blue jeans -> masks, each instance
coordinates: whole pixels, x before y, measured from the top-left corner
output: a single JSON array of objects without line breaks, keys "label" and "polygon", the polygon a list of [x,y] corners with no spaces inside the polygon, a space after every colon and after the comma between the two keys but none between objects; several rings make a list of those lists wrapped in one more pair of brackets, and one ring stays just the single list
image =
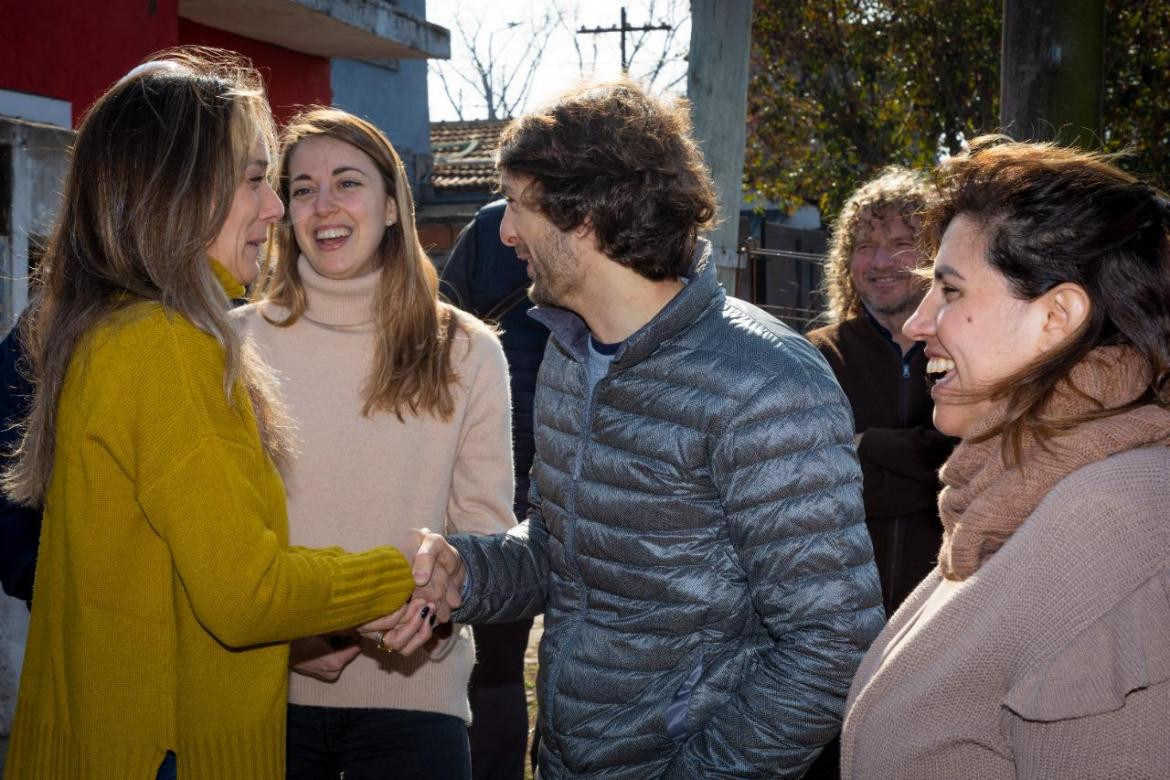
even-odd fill
[{"label": "blue jeans", "polygon": [[343,771],[347,780],[379,780],[397,777],[424,780],[468,780],[470,776],[470,756],[466,724],[460,719],[449,715],[403,710],[325,707],[288,705],[287,776],[290,780],[336,780]]},{"label": "blue jeans", "polygon": [[177,768],[176,753],[168,751],[164,760],[160,766],[155,780],[176,780],[177,776]]}]

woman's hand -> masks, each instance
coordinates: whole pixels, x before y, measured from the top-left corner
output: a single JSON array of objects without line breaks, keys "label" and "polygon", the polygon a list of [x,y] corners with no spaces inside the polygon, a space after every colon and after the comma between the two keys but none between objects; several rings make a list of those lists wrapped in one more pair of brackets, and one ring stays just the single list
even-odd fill
[{"label": "woman's hand", "polygon": [[362,625],[357,629],[363,636],[375,642],[380,649],[386,652],[410,655],[430,639],[437,621],[434,604],[416,595],[408,604],[394,613]]},{"label": "woman's hand", "polygon": [[308,637],[290,642],[290,668],[295,672],[327,682],[333,682],[337,680],[346,666],[361,653],[361,646],[356,636],[346,634]]}]

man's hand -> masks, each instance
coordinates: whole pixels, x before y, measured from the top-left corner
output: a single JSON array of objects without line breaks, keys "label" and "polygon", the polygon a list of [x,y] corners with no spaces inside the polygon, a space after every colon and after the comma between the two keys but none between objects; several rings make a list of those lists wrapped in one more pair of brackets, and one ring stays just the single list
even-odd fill
[{"label": "man's hand", "polygon": [[466,577],[466,571],[459,553],[440,535],[424,528],[416,530],[420,543],[412,562],[413,575],[416,587],[414,596],[423,598],[435,605],[438,621],[444,623],[449,620],[451,611],[461,605],[461,593]]},{"label": "man's hand", "polygon": [[330,636],[315,636],[294,640],[290,645],[290,666],[295,672],[327,682],[334,682],[339,678],[344,668],[361,653],[361,646],[356,635],[332,635]]}]

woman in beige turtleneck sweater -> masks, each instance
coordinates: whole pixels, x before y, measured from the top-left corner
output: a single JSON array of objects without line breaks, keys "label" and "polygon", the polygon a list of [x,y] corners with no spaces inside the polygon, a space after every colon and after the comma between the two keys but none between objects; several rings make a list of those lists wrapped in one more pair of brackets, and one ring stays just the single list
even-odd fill
[{"label": "woman in beige turtleneck sweater", "polygon": [[[370,123],[336,109],[311,109],[294,119],[284,132],[279,183],[289,209],[259,303],[238,310],[238,323],[278,374],[282,396],[295,423],[296,452],[286,475],[291,543],[357,549],[388,543],[413,551],[411,528],[426,527],[453,532],[493,533],[513,526],[510,406],[506,364],[496,336],[485,326],[437,300],[437,277],[416,236],[411,194],[400,159],[384,135]],[[467,683],[475,655],[469,628],[455,625],[410,655],[388,654],[350,637],[314,637],[294,643],[289,695],[288,777],[363,777],[464,778],[469,777]]]},{"label": "woman in beige turtleneck sweater", "polygon": [[1049,146],[984,138],[941,168],[942,200],[926,217],[936,250],[932,287],[903,331],[927,346],[937,429],[963,439],[941,472],[944,538],[938,567],[899,608],[866,656],[850,689],[842,738],[842,776],[854,780],[962,778],[1052,780],[1165,778],[1170,769],[1170,393],[1170,207],[1165,198],[1097,156]]}]

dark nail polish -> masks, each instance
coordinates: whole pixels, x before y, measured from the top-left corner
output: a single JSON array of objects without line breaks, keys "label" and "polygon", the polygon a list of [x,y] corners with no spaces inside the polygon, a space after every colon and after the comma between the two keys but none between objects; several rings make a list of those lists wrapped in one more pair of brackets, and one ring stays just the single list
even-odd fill
[{"label": "dark nail polish", "polygon": [[429,619],[429,622],[432,627],[435,625],[436,621],[436,615],[432,614]]},{"label": "dark nail polish", "polygon": [[425,619],[430,612],[430,606],[424,606],[420,612],[420,616]]}]

